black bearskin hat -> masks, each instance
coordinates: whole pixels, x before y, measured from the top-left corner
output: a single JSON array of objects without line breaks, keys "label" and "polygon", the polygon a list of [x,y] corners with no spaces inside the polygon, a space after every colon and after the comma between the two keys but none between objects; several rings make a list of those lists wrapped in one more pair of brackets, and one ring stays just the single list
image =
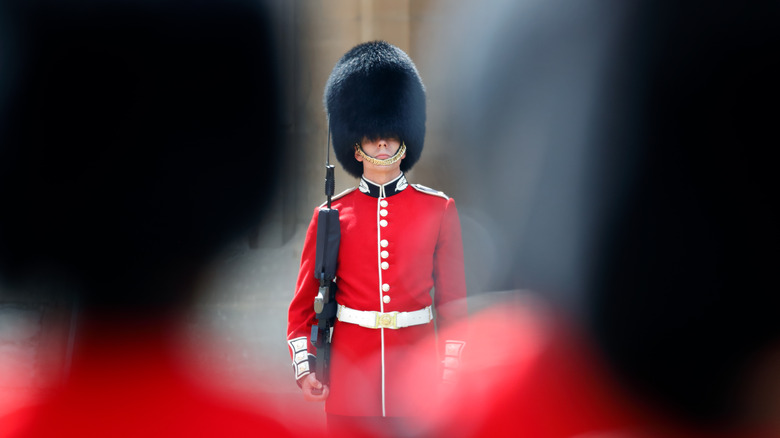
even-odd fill
[{"label": "black bearskin hat", "polygon": [[336,157],[348,173],[359,178],[363,171],[362,163],[354,159],[354,146],[364,137],[371,137],[397,135],[406,145],[406,158],[401,161],[401,170],[405,172],[416,163],[422,152],[425,133],[426,107],[424,86],[415,66],[409,56],[399,48],[383,41],[374,41],[360,44],[348,51],[336,64],[325,86],[324,102],[328,116]]}]

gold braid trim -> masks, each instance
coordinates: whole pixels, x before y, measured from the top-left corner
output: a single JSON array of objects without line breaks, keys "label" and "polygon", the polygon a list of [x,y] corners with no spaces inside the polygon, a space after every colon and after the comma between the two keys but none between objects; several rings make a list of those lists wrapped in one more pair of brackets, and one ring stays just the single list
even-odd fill
[{"label": "gold braid trim", "polygon": [[379,166],[388,166],[393,164],[400,160],[406,151],[405,143],[402,142],[401,146],[398,150],[393,156],[383,160],[378,159],[371,157],[364,153],[360,144],[356,143],[356,151],[367,161],[372,164]]}]

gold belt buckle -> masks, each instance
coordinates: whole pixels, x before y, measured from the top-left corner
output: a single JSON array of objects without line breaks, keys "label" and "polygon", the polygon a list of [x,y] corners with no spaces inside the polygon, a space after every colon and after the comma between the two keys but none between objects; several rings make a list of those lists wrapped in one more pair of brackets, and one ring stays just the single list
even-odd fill
[{"label": "gold belt buckle", "polygon": [[383,313],[377,312],[375,326],[378,328],[382,328],[397,329],[397,316],[398,312]]}]

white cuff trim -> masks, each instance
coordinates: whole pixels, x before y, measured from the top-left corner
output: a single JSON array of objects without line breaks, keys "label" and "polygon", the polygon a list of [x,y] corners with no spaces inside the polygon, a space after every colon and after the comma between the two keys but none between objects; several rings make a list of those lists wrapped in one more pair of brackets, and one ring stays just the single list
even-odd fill
[{"label": "white cuff trim", "polygon": [[292,353],[293,360],[292,364],[295,372],[295,376],[296,380],[310,373],[311,372],[308,357],[307,344],[309,340],[305,337],[300,337],[287,341]]},{"label": "white cuff trim", "polygon": [[449,340],[445,340],[445,356],[442,362],[444,366],[443,379],[446,382],[454,381],[456,377],[456,372],[460,365],[462,352],[465,346],[465,341]]}]

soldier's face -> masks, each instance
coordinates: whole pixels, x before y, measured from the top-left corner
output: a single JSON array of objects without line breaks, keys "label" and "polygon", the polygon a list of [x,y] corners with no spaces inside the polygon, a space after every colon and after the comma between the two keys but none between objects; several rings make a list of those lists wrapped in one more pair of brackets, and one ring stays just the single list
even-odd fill
[{"label": "soldier's face", "polygon": [[[382,160],[392,157],[397,152],[400,147],[401,143],[399,138],[394,137],[371,139],[364,137],[361,141],[361,147],[364,153],[369,156],[377,159]],[[367,162],[356,151],[355,157],[358,161],[363,162],[364,166],[373,165]],[[389,166],[382,166],[385,167],[400,167],[401,159],[395,163]],[[402,158],[405,158],[405,152]]]}]

